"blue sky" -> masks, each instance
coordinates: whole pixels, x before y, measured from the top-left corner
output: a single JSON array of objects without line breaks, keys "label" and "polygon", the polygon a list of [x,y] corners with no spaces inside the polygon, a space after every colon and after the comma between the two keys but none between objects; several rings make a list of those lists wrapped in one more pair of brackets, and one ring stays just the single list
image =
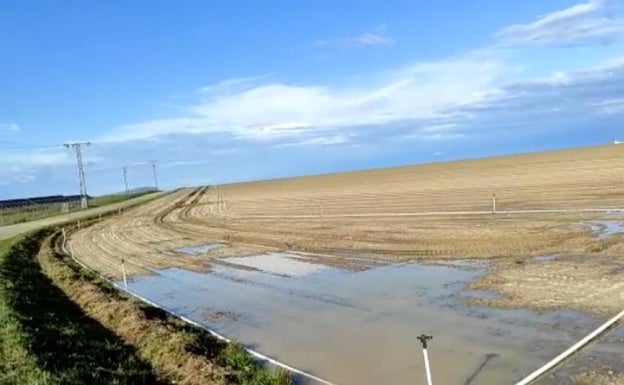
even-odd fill
[{"label": "blue sky", "polygon": [[624,137],[624,6],[621,0],[434,1],[340,1],[321,0],[248,2],[162,1],[93,2],[91,1],[3,1],[0,11],[0,198],[55,193],[75,193],[78,187],[73,153],[59,145],[71,141],[93,141],[85,153],[88,192],[96,194],[123,190],[121,167],[128,166],[131,187],[146,185],[152,180],[147,160],[158,160],[160,180],[165,188],[338,171],[608,143]]}]

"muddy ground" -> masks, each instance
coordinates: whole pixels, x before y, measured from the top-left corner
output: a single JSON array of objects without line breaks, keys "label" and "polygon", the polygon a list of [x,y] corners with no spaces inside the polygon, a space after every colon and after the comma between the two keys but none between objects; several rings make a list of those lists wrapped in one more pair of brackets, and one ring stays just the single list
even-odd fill
[{"label": "muddy ground", "polygon": [[[595,225],[624,222],[624,215],[617,213],[566,213],[435,216],[404,218],[322,218],[284,221],[235,218],[218,215],[217,189],[202,188],[181,191],[76,232],[70,239],[71,249],[86,263],[113,278],[121,278],[121,259],[125,259],[128,275],[148,274],[152,271],[173,267],[204,271],[221,262],[219,258],[249,255],[265,252],[294,251],[312,254],[321,263],[353,269],[368,268],[351,262],[353,257],[392,262],[416,260],[481,259],[490,261],[490,273],[474,284],[474,288],[496,291],[506,295],[504,300],[492,301],[487,304],[508,307],[530,307],[540,309],[573,309],[605,316],[624,306],[624,237],[618,233],[601,236]],[[208,252],[188,253],[185,248],[215,243],[220,246]],[[214,214],[198,217],[193,215],[200,209],[209,214],[211,207]],[[550,255],[557,255],[555,259],[539,259]]]}]

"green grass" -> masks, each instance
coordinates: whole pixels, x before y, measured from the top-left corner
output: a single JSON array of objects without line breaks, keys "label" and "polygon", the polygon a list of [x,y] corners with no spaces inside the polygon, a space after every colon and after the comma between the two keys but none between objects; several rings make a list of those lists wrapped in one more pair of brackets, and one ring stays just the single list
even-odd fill
[{"label": "green grass", "polygon": [[[19,320],[19,316],[12,309],[7,302],[8,295],[7,293],[11,288],[11,284],[4,276],[0,275],[0,384],[4,385],[13,384],[47,384],[51,383],[51,374],[38,366],[36,360],[29,352],[27,348],[27,337],[20,325]],[[11,239],[0,241],[0,263],[4,263],[4,259],[18,239]]]},{"label": "green grass", "polygon": [[[183,333],[186,342],[184,349],[194,354],[206,357],[211,361],[224,368],[229,372],[229,383],[241,385],[292,385],[292,375],[287,371],[280,368],[263,367],[239,343],[227,343],[216,338],[206,331],[193,325],[188,324],[176,318],[163,310],[144,303],[136,299],[122,295],[117,289],[90,271],[87,271],[70,259],[61,255],[56,254],[56,258],[64,263],[68,270],[63,272],[59,269],[53,274],[58,274],[60,279],[80,280],[95,284],[110,297],[116,300],[122,300],[134,302],[139,310],[146,319],[154,320],[159,319],[170,331]],[[152,341],[147,349],[159,355],[159,341]]]},{"label": "green grass", "polygon": [[[32,221],[60,215],[64,215],[61,212],[61,204],[57,203],[53,204],[36,205],[20,207],[4,208],[0,208],[0,226],[4,226]],[[155,192],[152,190],[141,191],[141,192],[126,194],[114,194],[95,197],[89,200],[89,208],[101,207],[135,198]],[[70,206],[70,212],[80,211],[80,202],[73,202]]]},{"label": "green grass", "polygon": [[50,231],[44,230],[32,235],[2,242],[0,250],[0,365],[0,384],[22,384],[26,385],[45,384],[151,384],[158,383],[150,365],[139,358],[133,347],[128,345],[113,333],[88,316],[43,274],[35,258],[42,240]]},{"label": "green grass", "polygon": [[[54,216],[61,215],[61,204],[49,204],[47,205],[36,205],[24,207],[0,208],[0,226],[10,225],[14,224],[27,222]],[[71,211],[75,211],[77,209],[75,205],[71,207]]]},{"label": "green grass", "polygon": [[230,369],[237,374],[237,379],[241,385],[292,385],[292,380],[290,373],[282,369],[270,370],[260,367],[250,354],[243,349],[243,347],[237,344],[229,343],[220,353],[218,357],[218,363]]},{"label": "green grass", "polygon": [[152,190],[147,190],[149,191],[144,191],[136,193],[124,194],[117,194],[105,195],[93,198],[89,200],[89,207],[100,207],[112,204],[121,202],[138,197],[156,192]]},{"label": "green grass", "polygon": [[[57,268],[48,272],[49,276],[43,272],[37,256],[44,242],[53,231],[48,229],[0,242],[0,385],[17,384],[21,385],[136,384],[164,384],[170,382],[161,376],[157,377],[150,363],[149,355],[139,354],[138,348],[123,341],[115,332],[115,328],[105,328],[98,320],[87,315],[79,305],[71,300],[54,279],[61,278],[95,283],[111,300],[109,307],[119,300],[136,302],[145,319],[160,319],[171,332],[178,332],[185,336],[185,350],[194,354],[206,357],[216,365],[225,369],[227,373],[226,382],[230,384],[249,385],[292,385],[291,375],[286,371],[270,369],[262,366],[239,345],[226,343],[216,339],[204,330],[184,323],[165,312],[122,295],[108,284],[61,255],[56,255]],[[155,340],[149,343],[149,348],[160,352],[159,342]],[[52,239],[52,243],[58,236],[57,232]]]}]

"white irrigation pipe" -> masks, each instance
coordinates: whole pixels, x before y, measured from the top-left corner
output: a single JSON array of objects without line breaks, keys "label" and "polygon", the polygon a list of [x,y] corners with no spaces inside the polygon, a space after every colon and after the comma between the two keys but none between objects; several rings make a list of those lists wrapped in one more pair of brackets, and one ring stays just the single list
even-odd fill
[{"label": "white irrigation pipe", "polygon": [[121,265],[123,280],[124,284],[124,288],[127,292],[128,290],[127,278],[126,274],[125,263],[124,259],[121,259]]},{"label": "white irrigation pipe", "polygon": [[428,385],[433,385],[433,383],[431,373],[429,360],[428,353],[427,349],[423,349],[423,353],[426,371],[427,381]]},{"label": "white irrigation pipe", "polygon": [[624,310],[617,315],[609,320],[584,338],[568,349],[534,372],[522,380],[516,383],[515,385],[527,385],[560,363],[581,348],[612,326],[621,319],[624,318]]},{"label": "white irrigation pipe", "polygon": [[[231,344],[232,340],[205,326],[172,310],[165,307],[139,295],[131,291],[127,287],[127,282],[125,288],[101,274],[95,270],[88,267],[77,259],[69,246],[69,252],[66,246],[67,239],[64,229],[62,229],[63,237],[62,249],[67,254],[78,264],[85,269],[96,273],[102,279],[118,289],[125,292],[141,301],[159,309],[163,310],[169,313],[183,321],[206,331],[218,339]],[[254,357],[291,372],[325,385],[338,385],[334,383],[316,376],[312,374],[296,368],[280,361],[249,348],[243,346],[244,350]]]}]

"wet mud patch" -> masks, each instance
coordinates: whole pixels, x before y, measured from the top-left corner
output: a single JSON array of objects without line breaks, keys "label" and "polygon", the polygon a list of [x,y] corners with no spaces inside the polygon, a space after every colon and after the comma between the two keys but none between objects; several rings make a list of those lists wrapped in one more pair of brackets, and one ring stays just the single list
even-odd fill
[{"label": "wet mud patch", "polygon": [[238,319],[238,315],[236,313],[229,311],[213,310],[209,310],[211,311],[206,311],[203,315],[203,319],[209,322],[212,321],[216,322],[223,321],[235,321]]},{"label": "wet mud patch", "polygon": [[624,325],[621,324],[613,329],[604,336],[596,343],[591,343],[579,353],[563,363],[554,371],[547,374],[543,378],[536,382],[536,385],[562,385],[567,384],[590,385],[618,385],[624,383],[624,362],[621,358],[624,350]]},{"label": "wet mud patch", "polygon": [[529,308],[537,310],[552,310],[571,309],[592,314],[606,319],[622,310],[624,294],[624,277],[621,257],[605,255],[564,256],[525,259],[518,263],[514,260],[504,259],[492,261],[489,273],[481,276],[469,284],[469,289],[492,291],[504,295],[499,299],[485,299],[478,301],[478,304],[503,308]]}]

